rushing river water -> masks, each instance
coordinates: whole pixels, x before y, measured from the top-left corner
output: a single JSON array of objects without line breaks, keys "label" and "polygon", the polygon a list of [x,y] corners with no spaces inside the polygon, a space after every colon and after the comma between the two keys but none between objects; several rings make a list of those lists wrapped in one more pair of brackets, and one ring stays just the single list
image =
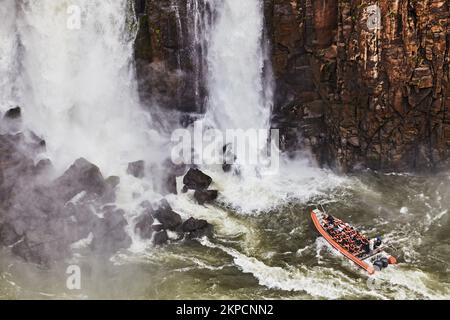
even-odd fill
[{"label": "rushing river water", "polygon": [[[450,221],[448,210],[450,203],[449,175],[425,176],[367,173],[355,176],[337,177],[332,173],[312,168],[309,173],[303,173],[303,182],[297,185],[301,192],[278,194],[278,190],[257,195],[263,204],[270,196],[273,201],[276,191],[280,204],[266,212],[255,212],[232,209],[241,204],[231,202],[223,195],[220,205],[200,207],[187,195],[170,198],[173,207],[196,217],[206,218],[215,225],[216,235],[214,239],[174,244],[161,248],[149,247],[138,252],[123,251],[107,262],[79,257],[48,270],[43,270],[3,254],[0,264],[0,298],[86,298],[189,299],[221,298],[244,299],[268,298],[343,299],[450,299]],[[335,215],[358,227],[368,235],[382,234],[392,253],[398,257],[400,263],[370,277],[338,254],[315,232],[309,217],[309,208],[320,202]],[[72,263],[80,264],[82,272],[82,289],[74,292],[66,288],[66,267]],[[232,185],[216,176],[216,188],[234,187],[245,202],[250,194],[264,191],[240,185],[238,179]],[[311,191],[317,183],[318,188]]]}]

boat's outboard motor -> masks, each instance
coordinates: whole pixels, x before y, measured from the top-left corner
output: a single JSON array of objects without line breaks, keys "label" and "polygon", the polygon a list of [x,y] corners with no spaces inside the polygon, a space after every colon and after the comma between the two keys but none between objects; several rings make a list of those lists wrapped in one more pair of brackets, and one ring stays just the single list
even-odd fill
[{"label": "boat's outboard motor", "polygon": [[374,266],[377,270],[378,271],[382,270],[383,268],[383,262],[380,260],[376,260],[373,264]]}]

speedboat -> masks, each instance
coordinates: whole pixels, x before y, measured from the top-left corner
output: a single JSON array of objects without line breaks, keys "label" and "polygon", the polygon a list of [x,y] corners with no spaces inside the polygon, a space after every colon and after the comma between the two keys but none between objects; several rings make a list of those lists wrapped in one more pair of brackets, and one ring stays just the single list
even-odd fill
[{"label": "speedboat", "polygon": [[386,247],[381,242],[380,238],[371,239],[360,233],[357,229],[341,220],[319,209],[315,209],[311,211],[311,218],[316,228],[323,238],[335,249],[341,254],[372,275],[376,271],[380,271],[390,265],[397,263],[397,259],[386,252]]}]

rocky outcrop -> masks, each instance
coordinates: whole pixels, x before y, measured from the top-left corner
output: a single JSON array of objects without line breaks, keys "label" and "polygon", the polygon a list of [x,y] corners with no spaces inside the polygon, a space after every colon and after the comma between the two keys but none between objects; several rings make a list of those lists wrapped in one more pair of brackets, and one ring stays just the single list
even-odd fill
[{"label": "rocky outcrop", "polygon": [[182,231],[188,234],[188,239],[201,238],[206,236],[207,237],[212,237],[213,233],[213,226],[206,221],[201,219],[190,218],[184,222],[182,226]]},{"label": "rocky outcrop", "polygon": [[201,171],[198,169],[191,168],[184,177],[183,179],[184,189],[185,191],[190,190],[195,190],[202,191],[208,189],[212,182],[212,178],[205,174]]},{"label": "rocky outcrop", "polygon": [[204,1],[192,0],[183,1],[173,0],[142,1],[137,0],[136,11],[138,15],[138,32],[135,47],[135,52],[140,95],[142,100],[150,105],[156,105],[165,108],[188,112],[203,112],[206,94],[204,65],[204,44],[197,39],[195,26],[201,27],[203,19],[209,14],[208,6]]},{"label": "rocky outcrop", "polygon": [[[348,171],[367,167],[380,170],[431,170],[449,167],[450,124],[449,71],[449,3],[442,0],[385,0],[374,2],[334,0],[315,1],[307,0],[264,0],[266,33],[272,44],[272,63],[276,86],[272,126],[281,130],[281,146],[286,152],[310,148],[320,163]],[[143,100],[157,100],[160,105],[185,111],[202,111],[206,94],[204,82],[205,53],[204,44],[195,40],[192,19],[203,22],[211,13],[201,0],[167,0],[149,1],[142,0],[139,9],[139,32],[136,44],[137,68]]]},{"label": "rocky outcrop", "polygon": [[277,85],[273,126],[281,129],[283,146],[287,150],[295,150],[301,147],[310,147],[321,162],[330,164],[347,171],[365,167],[383,170],[425,170],[449,167],[450,124],[448,117],[450,106],[449,91],[449,6],[446,1],[432,0],[404,1],[380,1],[374,2],[329,0],[321,1],[297,0],[266,0],[268,29],[272,30],[274,72]]},{"label": "rocky outcrop", "polygon": [[125,230],[127,223],[124,217],[124,212],[112,205],[104,205],[114,201],[118,177],[104,179],[98,167],[83,159],[78,159],[62,176],[50,182],[46,175],[40,174],[51,169],[51,163],[47,160],[41,160],[35,165],[32,159],[40,152],[45,144],[30,133],[13,135],[0,135],[0,245],[11,248],[12,252],[26,261],[43,265],[50,265],[54,261],[66,258],[72,253],[71,247],[84,239],[90,239],[86,243],[88,250],[103,255],[110,255],[131,245],[131,240]]},{"label": "rocky outcrop", "polygon": [[214,201],[218,198],[218,191],[216,190],[196,190],[194,193],[194,197],[200,205],[202,205],[206,203],[210,203]]},{"label": "rocky outcrop", "polygon": [[128,164],[127,173],[137,178],[143,178],[145,175],[145,162],[141,160],[134,162]]},{"label": "rocky outcrop", "polygon": [[135,230],[142,239],[152,240],[154,245],[162,245],[166,243],[170,240],[168,234],[169,231],[173,232],[179,236],[174,240],[180,240],[184,238],[191,239],[200,238],[205,236],[212,237],[213,235],[213,226],[205,220],[199,220],[192,217],[183,222],[181,216],[175,212],[173,210],[167,200],[164,199],[152,205],[147,202],[143,203],[144,211],[135,221]]}]

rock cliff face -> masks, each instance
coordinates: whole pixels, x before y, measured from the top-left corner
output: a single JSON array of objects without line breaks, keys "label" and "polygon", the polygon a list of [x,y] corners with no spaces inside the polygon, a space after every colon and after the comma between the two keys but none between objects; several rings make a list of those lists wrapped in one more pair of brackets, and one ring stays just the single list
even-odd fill
[{"label": "rock cliff face", "polygon": [[[346,171],[361,167],[367,167],[384,170],[415,170],[448,168],[449,161],[450,131],[449,113],[450,109],[449,65],[450,53],[449,4],[445,1],[418,0],[414,1],[379,1],[375,2],[326,0],[322,1],[300,0],[273,0],[269,26],[273,31],[273,63],[277,81],[277,93],[275,121],[285,132],[287,147],[311,146],[322,162],[331,162]],[[296,139],[298,132],[303,136],[300,140]]]},{"label": "rock cliff face", "polygon": [[156,104],[164,108],[168,108],[186,112],[203,112],[206,93],[203,68],[205,64],[203,60],[205,48],[202,41],[198,39],[198,33],[209,12],[208,6],[202,0],[159,0],[155,1],[143,0],[135,0],[135,7],[138,18],[138,32],[135,46],[137,71],[141,99],[150,104]]},{"label": "rock cliff face", "polygon": [[[267,31],[272,41],[272,57],[276,86],[273,126],[281,129],[283,146],[287,150],[310,148],[322,164],[328,164],[346,171],[368,167],[380,170],[430,170],[448,168],[450,163],[450,104],[449,67],[450,51],[449,3],[441,0],[380,0],[375,2],[334,0],[264,0]],[[192,20],[200,14],[209,15],[208,10],[200,0],[137,0],[140,5],[140,29],[136,46],[136,53],[142,97],[158,101],[161,105],[186,111],[203,111],[206,92],[201,67],[203,61],[194,59],[205,55],[204,48],[200,43],[193,41]]]}]

